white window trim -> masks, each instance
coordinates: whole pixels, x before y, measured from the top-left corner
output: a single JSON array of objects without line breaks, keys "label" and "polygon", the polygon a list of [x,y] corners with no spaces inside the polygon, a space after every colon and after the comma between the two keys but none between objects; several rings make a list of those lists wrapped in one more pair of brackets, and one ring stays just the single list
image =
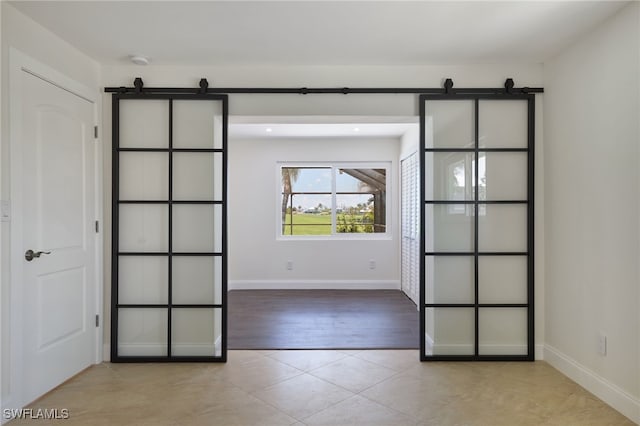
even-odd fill
[{"label": "white window trim", "polygon": [[[391,192],[393,188],[393,180],[392,171],[393,161],[360,161],[356,162],[350,161],[303,162],[297,161],[281,161],[276,163],[276,216],[276,241],[318,241],[363,240],[367,241],[374,240],[392,240],[391,211]],[[332,178],[332,195],[331,218],[332,226],[331,235],[282,235],[282,229],[283,225],[282,220],[281,201],[282,167],[301,168],[310,168],[315,167],[332,169],[332,177],[335,177],[336,169],[347,168],[361,168],[386,169],[386,183],[387,189],[385,197],[385,217],[386,229],[384,233],[336,233],[336,179]]]}]

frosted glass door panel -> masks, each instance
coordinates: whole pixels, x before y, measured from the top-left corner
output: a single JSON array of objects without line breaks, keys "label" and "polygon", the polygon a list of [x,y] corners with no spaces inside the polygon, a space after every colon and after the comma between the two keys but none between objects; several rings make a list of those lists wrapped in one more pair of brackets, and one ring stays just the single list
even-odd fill
[{"label": "frosted glass door panel", "polygon": [[173,153],[173,200],[201,200],[220,201],[222,197],[222,153]]},{"label": "frosted glass door panel", "polygon": [[474,355],[475,351],[475,314],[473,308],[426,308],[425,317],[426,343],[426,355]]},{"label": "frosted glass door panel", "polygon": [[173,303],[180,304],[220,304],[222,301],[222,259],[218,256],[200,256],[196,257],[180,256],[173,257],[172,280]]},{"label": "frosted glass door panel", "polygon": [[222,148],[222,103],[218,101],[205,101],[175,100],[173,103],[173,144],[174,148],[185,148],[218,149]]},{"label": "frosted glass door panel", "polygon": [[119,160],[119,196],[121,200],[168,200],[168,170],[169,158],[167,153],[149,152],[121,152]]},{"label": "frosted glass door panel", "polygon": [[167,303],[168,295],[168,261],[167,257],[161,256],[119,256],[118,281],[119,285],[118,292],[119,303],[124,304],[163,304]]},{"label": "frosted glass door panel", "polygon": [[479,312],[479,355],[527,355],[527,308],[481,308]]},{"label": "frosted glass door panel", "polygon": [[112,171],[118,185],[113,194],[113,207],[117,209],[113,224],[117,237],[113,241],[114,293],[118,296],[112,299],[112,313],[115,320],[111,336],[112,360],[150,362],[178,360],[188,362],[201,360],[226,361],[226,345],[222,338],[226,285],[226,255],[223,244],[226,209],[225,173],[227,96],[204,93],[193,93],[192,89],[177,93],[167,93],[148,89],[143,93],[118,93],[113,96],[114,111],[118,111],[118,128],[114,130]]},{"label": "frosted glass door panel", "polygon": [[527,206],[523,204],[491,204],[486,206],[485,214],[479,216],[479,222],[478,226],[479,236],[479,252],[527,252]]},{"label": "frosted glass door panel", "polygon": [[429,102],[426,104],[425,119],[425,148],[471,148],[475,147],[475,124],[474,101],[448,101]]},{"label": "frosted glass door panel", "polygon": [[121,204],[119,210],[119,246],[121,252],[168,252],[168,207],[165,205],[153,204]]},{"label": "frosted glass door panel", "polygon": [[425,283],[426,289],[425,302],[429,304],[434,303],[474,303],[474,258],[470,256],[425,256]]},{"label": "frosted glass door panel", "polygon": [[168,353],[167,337],[168,327],[168,320],[167,309],[161,308],[120,308],[118,312],[118,354],[121,356],[166,356]]},{"label": "frosted glass door panel", "polygon": [[480,160],[479,179],[482,189],[479,194],[479,200],[485,200],[494,201],[498,200],[502,201],[527,200],[527,153],[519,152],[487,152],[480,154]]},{"label": "frosted glass door panel", "polygon": [[169,136],[169,100],[126,100],[128,101],[119,103],[120,116],[119,117],[119,146],[122,148],[168,148]]},{"label": "frosted glass door panel", "polygon": [[433,200],[447,201],[451,200],[460,201],[467,201],[474,200],[475,196],[473,184],[474,180],[473,173],[474,153],[444,152],[427,152],[425,155],[425,163],[433,165],[430,169],[426,171],[426,181],[433,187],[431,195]]},{"label": "frosted glass door panel", "polygon": [[479,256],[479,303],[527,303],[527,260],[526,256]]},{"label": "frosted glass door panel", "polygon": [[221,352],[221,309],[196,308],[186,309],[174,308],[172,311],[172,345],[171,349],[172,355],[179,356],[219,356]]},{"label": "frosted glass door panel", "polygon": [[173,205],[173,252],[220,252],[222,247],[222,207],[219,205]]},{"label": "frosted glass door panel", "polygon": [[528,127],[527,129],[528,117],[527,112],[528,106],[526,100],[513,100],[509,101],[497,100],[479,100],[479,144],[480,148],[527,148],[528,142]]},{"label": "frosted glass door panel", "polygon": [[445,252],[472,252],[474,249],[474,227],[473,206],[461,204],[427,204],[425,207],[426,246],[428,251]]},{"label": "frosted glass door panel", "polygon": [[534,110],[535,96],[515,90],[465,94],[461,92],[436,95],[421,95],[421,147],[423,154],[424,179],[421,183],[421,200],[424,204],[424,222],[422,240],[424,260],[421,264],[423,290],[421,312],[424,318],[423,359],[442,360],[477,360],[486,359],[533,360],[533,347],[529,346],[529,327],[533,314],[530,297],[532,275],[530,269],[533,253],[529,253],[532,197],[529,188],[533,178],[532,149],[530,145],[534,139],[531,114]]}]

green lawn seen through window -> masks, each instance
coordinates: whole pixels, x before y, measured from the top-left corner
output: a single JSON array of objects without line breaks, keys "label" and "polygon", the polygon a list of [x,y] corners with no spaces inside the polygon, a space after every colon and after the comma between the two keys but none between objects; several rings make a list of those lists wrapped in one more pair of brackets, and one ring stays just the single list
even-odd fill
[{"label": "green lawn seen through window", "polygon": [[[309,213],[294,213],[292,217],[290,213],[286,216],[283,235],[331,235],[331,215],[327,213],[321,213],[317,214]],[[345,215],[341,213],[337,215],[337,229],[339,233],[347,231],[342,224],[347,223],[354,228],[347,232],[372,232],[368,229],[365,230],[365,226],[371,227],[371,225],[361,224],[364,219],[364,215]],[[291,232],[291,220],[293,220],[293,232]]]},{"label": "green lawn seen through window", "polygon": [[[293,234],[291,231],[291,215],[287,213],[283,235],[331,235],[331,214],[319,214],[293,213]],[[303,225],[301,226],[295,226],[297,225]]]}]

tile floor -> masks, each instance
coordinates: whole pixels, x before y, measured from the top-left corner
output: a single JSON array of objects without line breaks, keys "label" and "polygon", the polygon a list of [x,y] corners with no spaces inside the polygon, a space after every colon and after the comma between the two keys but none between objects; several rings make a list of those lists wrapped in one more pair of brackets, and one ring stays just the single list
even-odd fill
[{"label": "tile floor", "polygon": [[315,351],[229,351],[228,364],[102,364],[90,368],[32,404],[32,408],[68,408],[70,419],[56,421],[15,419],[10,426],[26,424],[95,425],[332,425],[519,425],[629,425],[633,423],[545,363],[419,363],[416,350],[381,350],[349,351],[319,350]]}]

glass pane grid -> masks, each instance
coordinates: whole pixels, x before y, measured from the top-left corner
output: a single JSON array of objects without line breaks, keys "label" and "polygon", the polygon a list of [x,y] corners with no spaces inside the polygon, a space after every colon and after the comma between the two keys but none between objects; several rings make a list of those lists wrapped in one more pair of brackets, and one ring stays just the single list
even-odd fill
[{"label": "glass pane grid", "polygon": [[[143,159],[141,169],[125,162],[125,180],[119,175],[122,196],[114,198],[114,203],[122,206],[114,225],[121,228],[118,247],[114,247],[114,253],[120,254],[124,262],[116,260],[116,267],[127,274],[124,281],[116,285],[128,285],[114,302],[115,314],[119,324],[113,335],[114,358],[158,360],[176,358],[183,360],[224,360],[226,356],[222,333],[224,305],[222,292],[225,262],[223,250],[222,223],[225,207],[224,181],[223,170],[226,152],[223,141],[224,132],[216,128],[210,133],[216,140],[209,146],[205,139],[191,139],[198,142],[191,146],[184,137],[175,149],[173,144],[176,135],[174,102],[169,96],[167,116],[174,120],[167,127],[173,131],[165,132],[169,144],[144,143],[138,146],[130,143],[122,148],[116,147],[115,152],[139,156],[127,158]],[[183,247],[187,238],[177,238],[172,228],[189,228],[187,234],[194,236],[193,227],[203,215],[214,218],[203,222],[216,228],[212,247],[196,244],[192,247]],[[215,327],[194,334],[193,320],[202,319],[203,312],[215,319]],[[146,259],[153,264],[143,270],[127,267],[139,259]],[[215,265],[209,274],[197,263],[208,259]],[[202,189],[202,173],[211,174],[211,184]],[[136,329],[125,331],[123,327],[132,324],[133,319],[138,322]],[[165,227],[155,236],[152,228],[162,223]],[[216,126],[222,126],[222,117],[215,117]],[[127,215],[135,220],[127,227]],[[132,225],[138,230],[129,236]],[[186,126],[182,126],[182,133],[189,132]],[[164,262],[164,266],[157,267],[158,260]],[[127,208],[123,222],[122,208]],[[184,260],[191,263],[179,266]],[[214,213],[205,214],[203,208]],[[188,221],[180,220],[186,214]],[[150,225],[146,219],[151,214]],[[180,253],[175,253],[176,243]],[[140,345],[135,341],[142,338]],[[165,163],[164,172],[160,166]],[[132,176],[127,183],[126,176]]]},{"label": "glass pane grid", "polygon": [[[530,309],[528,302],[528,216],[516,213],[529,210],[528,180],[532,174],[529,166],[527,142],[528,134],[519,135],[518,143],[490,144],[477,132],[488,129],[478,125],[481,101],[475,98],[474,147],[438,143],[428,137],[421,142],[425,155],[424,167],[433,171],[432,181],[425,175],[423,198],[425,211],[424,246],[426,258],[423,264],[427,275],[422,277],[424,296],[423,315],[426,334],[423,359],[510,359],[519,360],[530,359],[528,328]],[[437,223],[429,230],[429,218],[436,218],[435,208],[440,208],[441,215],[470,215],[473,238],[470,250],[438,244],[438,231],[447,223]],[[475,312],[447,336],[441,336],[440,342],[428,334],[437,331],[437,311],[443,319],[449,314],[461,319],[465,312]],[[472,258],[473,269],[470,273],[459,263],[440,272],[434,266],[438,259],[447,259],[452,264]],[[513,224],[495,243],[490,243],[499,226],[505,219]],[[502,332],[492,333],[494,329],[501,329],[501,321],[511,321],[511,325]],[[459,240],[452,231],[446,231],[448,242]],[[475,326],[474,337],[463,331]],[[500,273],[496,268],[504,271],[496,280],[488,278]],[[429,276],[429,267],[434,268],[431,273],[441,276]],[[469,289],[469,274],[473,284]],[[429,188],[430,183],[439,187]],[[435,124],[424,121],[423,125]],[[451,228],[459,231],[459,226]]]}]

